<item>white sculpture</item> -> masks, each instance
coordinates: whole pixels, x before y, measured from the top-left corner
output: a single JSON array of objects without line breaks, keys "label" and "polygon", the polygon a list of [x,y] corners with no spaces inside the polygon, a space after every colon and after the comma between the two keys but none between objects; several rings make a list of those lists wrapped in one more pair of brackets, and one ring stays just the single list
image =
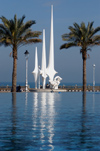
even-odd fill
[{"label": "white sculpture", "polygon": [[48,66],[46,69],[46,54],[45,39],[45,29],[43,29],[43,39],[42,54],[42,59],[41,70],[38,69],[38,61],[37,52],[37,48],[36,46],[35,59],[35,68],[33,72],[32,73],[34,74],[35,82],[35,87],[37,90],[37,85],[38,75],[41,74],[43,83],[43,89],[45,89],[46,81],[46,77],[49,76],[50,88],[57,89],[58,89],[58,84],[59,86],[60,82],[62,79],[61,77],[57,76],[54,78],[55,74],[57,73],[54,68],[54,37],[53,33],[54,35],[53,30],[53,5],[51,5],[51,27],[50,38],[50,42],[49,57]]},{"label": "white sculpture", "polygon": [[49,80],[52,81],[53,81],[55,74],[57,73],[54,68],[54,42],[53,29],[53,5],[51,5],[51,26],[50,39],[50,45],[49,56],[49,60],[47,70],[47,75],[49,76]]},{"label": "white sculpture", "polygon": [[42,77],[43,85],[43,89],[45,89],[46,81],[47,74],[46,73],[46,53],[45,40],[45,29],[43,29],[43,40],[42,53],[42,61],[40,73]]},{"label": "white sculpture", "polygon": [[35,83],[35,89],[37,89],[37,83],[39,70],[38,67],[38,59],[37,50],[37,46],[35,49],[35,68],[32,73],[34,75]]},{"label": "white sculpture", "polygon": [[59,82],[63,79],[59,76],[56,76],[53,81],[49,80],[50,84],[51,84],[53,89],[58,89],[58,85],[61,83]]}]

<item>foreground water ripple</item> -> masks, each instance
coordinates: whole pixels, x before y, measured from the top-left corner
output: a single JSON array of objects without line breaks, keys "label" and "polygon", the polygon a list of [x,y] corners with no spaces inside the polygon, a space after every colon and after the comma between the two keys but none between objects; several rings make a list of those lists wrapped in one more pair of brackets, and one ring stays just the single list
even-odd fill
[{"label": "foreground water ripple", "polygon": [[100,117],[100,93],[87,93],[83,95],[81,92],[54,93],[48,93],[42,92],[44,93],[0,93],[0,151],[5,151],[10,150],[15,151],[19,150],[20,151],[37,151],[41,150],[46,151],[64,151],[68,150],[77,151],[100,151]]}]

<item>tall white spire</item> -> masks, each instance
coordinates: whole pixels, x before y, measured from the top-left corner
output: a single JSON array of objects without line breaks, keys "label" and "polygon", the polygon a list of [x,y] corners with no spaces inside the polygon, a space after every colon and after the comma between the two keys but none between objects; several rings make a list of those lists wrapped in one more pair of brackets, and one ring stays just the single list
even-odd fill
[{"label": "tall white spire", "polygon": [[53,5],[51,5],[51,26],[50,39],[50,45],[49,56],[49,60],[47,70],[47,75],[49,76],[49,80],[52,81],[53,81],[55,74],[57,73],[54,68],[54,39],[53,26]]},{"label": "tall white spire", "polygon": [[45,39],[45,29],[43,29],[43,40],[42,53],[42,61],[40,73],[42,76],[43,85],[43,89],[45,89],[46,81],[46,76],[47,78],[46,71],[46,52]]},{"label": "tall white spire", "polygon": [[38,66],[38,59],[37,50],[37,46],[35,49],[35,67],[32,73],[34,75],[35,83],[35,87],[37,90],[37,86],[38,74],[39,71]]}]

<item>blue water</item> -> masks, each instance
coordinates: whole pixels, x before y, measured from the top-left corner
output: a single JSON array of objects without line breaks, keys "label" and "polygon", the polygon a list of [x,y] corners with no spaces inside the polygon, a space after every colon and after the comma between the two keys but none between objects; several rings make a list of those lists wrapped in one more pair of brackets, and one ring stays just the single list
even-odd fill
[{"label": "blue water", "polygon": [[46,93],[42,92],[43,93],[34,93],[0,93],[0,151],[41,151],[39,150],[48,151],[70,151],[68,150],[75,151],[100,151],[100,93],[87,92],[86,95],[81,92],[75,92],[53,93],[49,93],[51,92]]}]

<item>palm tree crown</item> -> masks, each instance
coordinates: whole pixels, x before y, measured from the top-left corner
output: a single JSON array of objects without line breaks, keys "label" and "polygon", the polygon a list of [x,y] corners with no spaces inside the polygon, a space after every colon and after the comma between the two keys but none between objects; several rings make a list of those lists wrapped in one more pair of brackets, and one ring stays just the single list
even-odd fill
[{"label": "palm tree crown", "polygon": [[67,48],[74,46],[79,46],[83,49],[87,49],[89,47],[94,45],[99,44],[98,41],[99,38],[100,40],[100,36],[96,35],[97,36],[93,36],[100,30],[100,27],[97,27],[95,30],[93,27],[93,22],[89,23],[88,23],[87,27],[86,27],[84,22],[82,22],[80,26],[76,23],[72,24],[74,25],[74,27],[70,26],[69,27],[70,32],[67,34],[62,35],[62,39],[65,41],[67,41],[69,42],[65,44],[60,47],[60,49]]},{"label": "palm tree crown", "polygon": [[25,16],[21,16],[23,17],[19,19],[18,20],[16,15],[14,15],[14,19],[9,20],[3,16],[0,19],[2,20],[2,24],[0,24],[0,44],[6,46],[10,46],[12,48],[13,58],[13,68],[12,85],[12,91],[15,92],[16,90],[16,77],[17,59],[16,61],[17,57],[17,52],[18,48],[24,45],[29,44],[35,43],[37,42],[41,42],[41,39],[38,39],[38,38],[41,33],[42,32],[36,31],[38,32],[33,32],[30,27],[34,24],[35,24],[35,21],[31,20],[26,22],[26,23],[23,22],[25,18]]},{"label": "palm tree crown", "polygon": [[33,32],[30,27],[34,24],[35,24],[35,21],[32,20],[28,21],[24,24],[23,22],[25,18],[25,16],[22,16],[22,18],[18,19],[17,18],[16,14],[14,17],[15,18],[10,20],[6,19],[3,15],[0,19],[2,20],[3,24],[0,24],[0,31],[1,35],[0,39],[0,43],[6,45],[4,46],[8,46],[8,45],[12,47],[12,49],[15,44],[17,47],[25,45],[29,43],[40,42],[42,41],[39,39],[34,38],[36,39],[33,38],[36,37],[40,37],[38,36],[42,33],[40,32]]},{"label": "palm tree crown", "polygon": [[65,41],[66,41],[68,42],[64,44],[59,48],[61,49],[66,48],[66,49],[74,46],[78,46],[81,47],[80,52],[82,53],[83,65],[83,91],[86,91],[86,67],[87,51],[90,50],[91,50],[91,46],[99,45],[100,43],[100,35],[95,35],[99,30],[100,32],[100,27],[98,27],[94,29],[93,26],[93,22],[89,23],[88,23],[87,27],[83,21],[79,26],[77,23],[72,24],[74,25],[74,27],[70,26],[69,27],[70,32],[67,34],[62,35],[62,39]]}]

